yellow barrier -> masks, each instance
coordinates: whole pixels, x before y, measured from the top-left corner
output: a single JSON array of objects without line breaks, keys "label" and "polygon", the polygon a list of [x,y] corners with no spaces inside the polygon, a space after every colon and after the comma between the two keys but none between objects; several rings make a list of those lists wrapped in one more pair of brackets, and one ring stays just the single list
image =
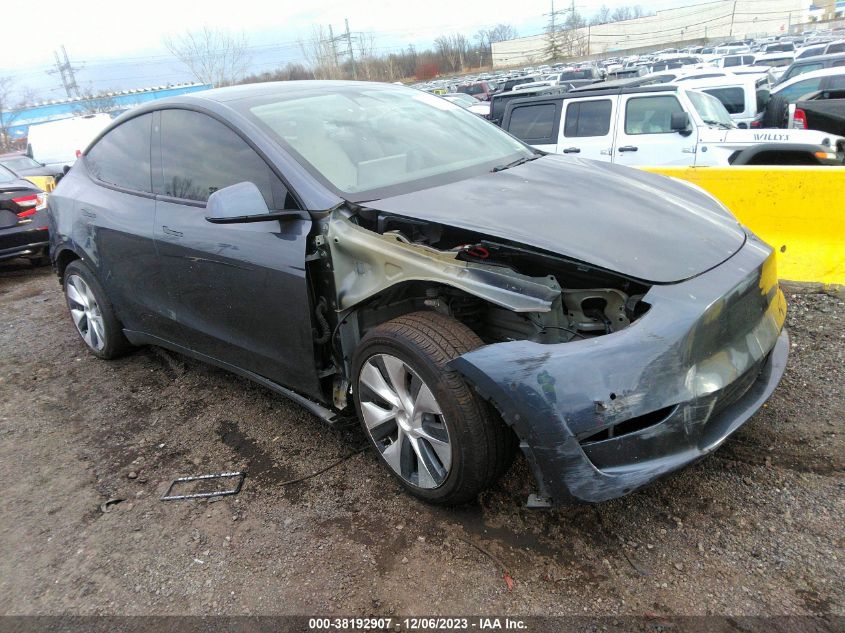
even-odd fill
[{"label": "yellow barrier", "polygon": [[778,251],[778,270],[780,279],[803,282],[821,282],[827,284],[845,284],[845,167],[738,166],[734,167],[647,167],[649,171],[686,180],[702,187],[723,202],[741,222]]}]

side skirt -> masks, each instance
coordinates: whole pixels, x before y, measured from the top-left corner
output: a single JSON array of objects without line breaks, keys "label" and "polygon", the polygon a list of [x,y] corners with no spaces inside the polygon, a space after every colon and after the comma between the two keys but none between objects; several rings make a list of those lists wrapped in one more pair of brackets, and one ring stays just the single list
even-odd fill
[{"label": "side skirt", "polygon": [[134,345],[153,345],[165,348],[200,361],[220,368],[253,381],[268,389],[293,401],[328,423],[333,423],[337,421],[337,413],[295,392],[260,375],[225,362],[189,349],[161,338],[141,332],[125,329],[124,333],[127,339]]}]

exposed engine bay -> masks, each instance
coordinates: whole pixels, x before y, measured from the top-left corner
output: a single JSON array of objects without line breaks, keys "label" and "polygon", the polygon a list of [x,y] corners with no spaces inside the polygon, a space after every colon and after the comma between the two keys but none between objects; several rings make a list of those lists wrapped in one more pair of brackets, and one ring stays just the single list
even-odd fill
[{"label": "exposed engine bay", "polygon": [[[316,237],[314,259],[327,263],[312,271],[334,286],[336,294],[340,348],[351,351],[368,329],[403,314],[419,310],[434,310],[463,322],[488,343],[527,339],[542,344],[562,343],[608,334],[624,329],[649,309],[641,299],[650,286],[563,257],[503,241],[492,241],[481,234],[361,208],[335,211],[324,223],[322,233]],[[318,341],[336,338],[322,327],[318,333]]]}]

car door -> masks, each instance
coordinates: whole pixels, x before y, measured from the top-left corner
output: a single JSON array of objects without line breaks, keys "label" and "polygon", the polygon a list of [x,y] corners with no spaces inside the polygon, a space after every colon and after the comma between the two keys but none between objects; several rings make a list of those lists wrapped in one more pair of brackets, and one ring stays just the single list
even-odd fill
[{"label": "car door", "polygon": [[695,139],[693,135],[685,137],[671,129],[671,114],[685,112],[675,93],[647,94],[621,95],[619,103],[619,122],[617,126],[613,162],[629,166],[650,165],[692,165],[695,158]]},{"label": "car door", "polygon": [[558,142],[558,153],[567,154],[596,160],[611,161],[613,154],[613,143],[616,114],[615,110],[616,98],[597,97],[564,101],[564,121]]},{"label": "car door", "polygon": [[254,373],[317,398],[320,394],[314,359],[311,311],[305,273],[305,244],[312,222],[304,210],[300,219],[239,224],[214,224],[206,220],[206,200],[213,191],[242,182],[252,182],[260,189],[270,210],[296,209],[296,201],[262,157],[232,128],[204,113],[180,109],[162,110],[157,167],[153,170],[156,194],[155,237],[161,270],[169,289],[169,310],[180,327],[178,344],[192,351]]},{"label": "car door", "polygon": [[72,234],[96,272],[123,324],[127,329],[161,335],[170,331],[171,324],[164,310],[167,296],[165,286],[156,274],[156,253],[153,235],[155,204],[151,181],[151,131],[153,114],[145,114],[128,120],[107,133],[88,151],[80,162],[86,179],[67,179],[62,190],[71,192],[60,194],[76,197],[76,219]]},{"label": "car door", "polygon": [[557,141],[560,118],[561,105],[559,100],[520,104],[514,105],[506,115],[508,132],[536,148],[548,152],[555,153],[557,149]]}]

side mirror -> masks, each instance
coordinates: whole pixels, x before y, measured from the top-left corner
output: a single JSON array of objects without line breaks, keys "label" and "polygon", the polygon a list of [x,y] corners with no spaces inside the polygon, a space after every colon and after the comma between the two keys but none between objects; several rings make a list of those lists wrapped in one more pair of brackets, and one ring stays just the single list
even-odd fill
[{"label": "side mirror", "polygon": [[688,113],[684,112],[672,113],[670,120],[670,127],[672,131],[678,132],[684,135],[690,133],[689,126],[690,128],[690,118]]},{"label": "side mirror", "polygon": [[249,223],[276,220],[298,219],[301,214],[297,211],[270,211],[258,187],[253,182],[242,182],[216,191],[210,195],[206,206],[207,214],[205,219],[209,222],[217,224]]}]

